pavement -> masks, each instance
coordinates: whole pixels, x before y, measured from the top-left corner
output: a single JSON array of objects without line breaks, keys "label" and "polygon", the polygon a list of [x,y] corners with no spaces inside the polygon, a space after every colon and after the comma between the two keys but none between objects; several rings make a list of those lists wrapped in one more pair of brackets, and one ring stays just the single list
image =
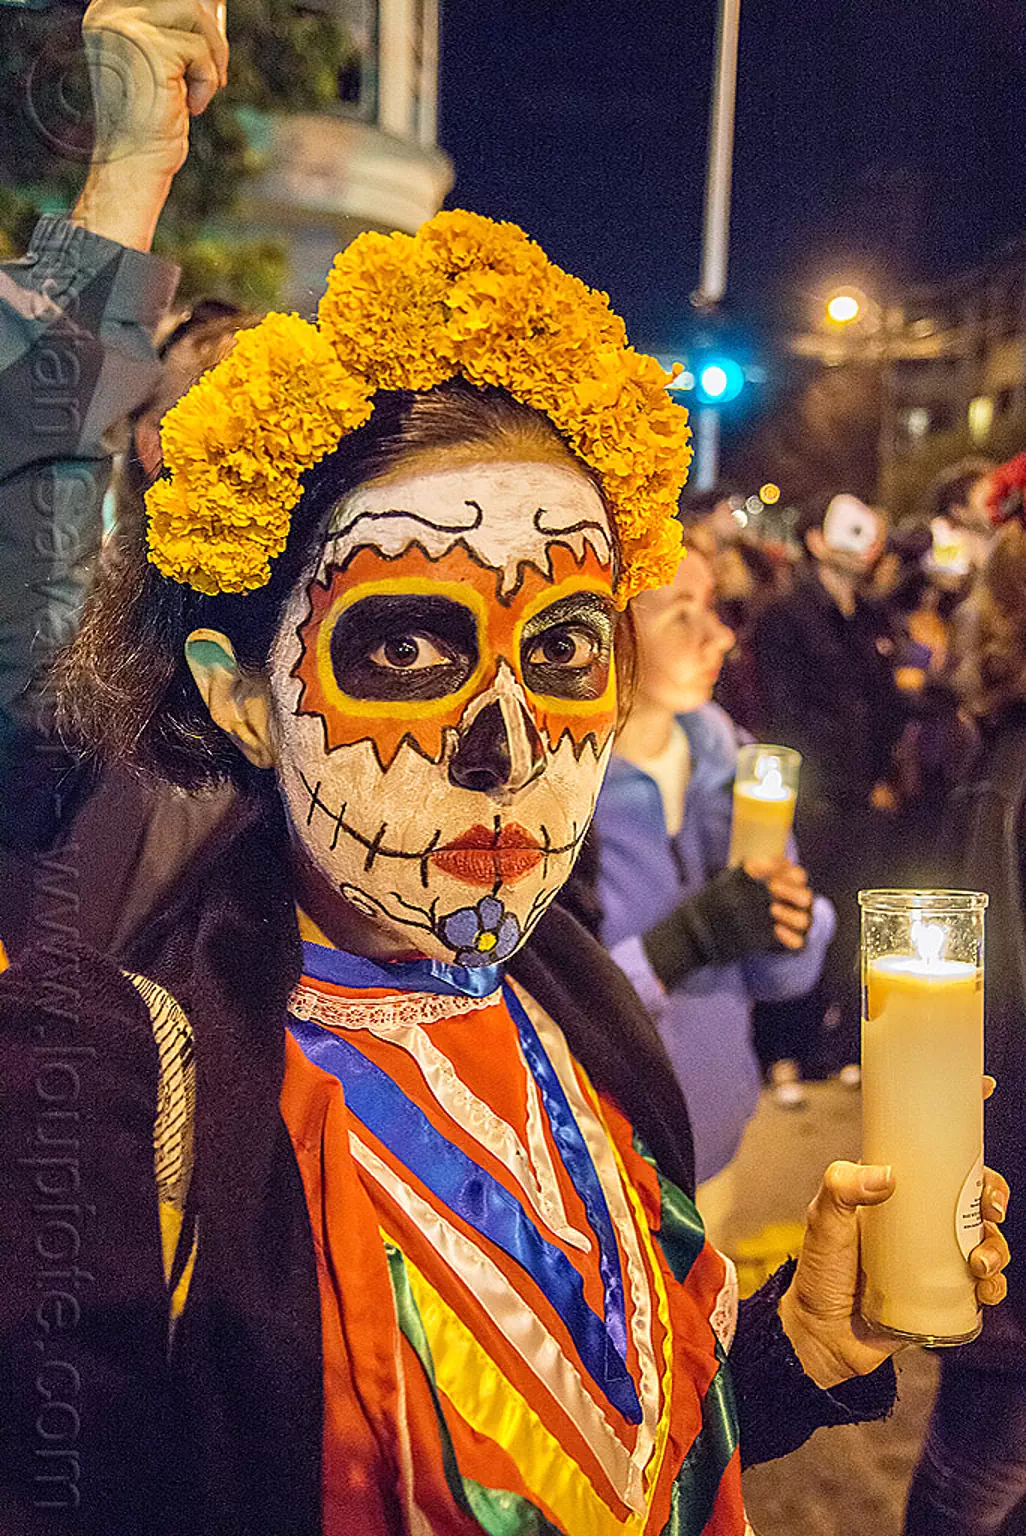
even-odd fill
[{"label": "pavement", "polygon": [[[756,1536],[901,1536],[905,1500],[936,1390],[937,1360],[929,1351],[906,1349],[898,1361],[899,1401],[892,1416],[882,1423],[822,1430],[791,1456],[751,1469],[744,1477],[745,1499]],[[835,1082],[807,1084],[807,1105],[797,1109],[780,1109],[767,1091],[749,1127],[737,1158],[733,1211],[716,1240],[737,1260],[743,1294],[755,1288],[800,1242],[806,1206],[816,1193],[824,1169],[834,1158],[858,1159],[860,1136],[860,1094]]]}]

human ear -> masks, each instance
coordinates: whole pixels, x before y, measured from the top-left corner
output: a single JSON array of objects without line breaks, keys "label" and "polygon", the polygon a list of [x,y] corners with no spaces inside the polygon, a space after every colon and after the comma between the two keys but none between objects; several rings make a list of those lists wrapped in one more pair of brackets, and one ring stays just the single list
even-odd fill
[{"label": "human ear", "polygon": [[272,768],[276,760],[271,723],[270,698],[265,678],[246,673],[240,668],[230,640],[222,633],[207,629],[197,629],[190,633],[185,643],[186,661],[212,720],[228,735],[250,763],[259,768]]},{"label": "human ear", "polygon": [[159,420],[149,414],[144,414],[135,424],[133,435],[135,455],[146,476],[153,477],[159,471],[162,461],[162,455]]}]

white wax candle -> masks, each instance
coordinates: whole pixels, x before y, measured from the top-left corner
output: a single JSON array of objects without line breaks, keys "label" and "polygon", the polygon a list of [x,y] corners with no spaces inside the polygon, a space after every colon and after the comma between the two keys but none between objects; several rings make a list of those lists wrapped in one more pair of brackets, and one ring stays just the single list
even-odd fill
[{"label": "white wax candle", "polygon": [[729,863],[735,866],[750,860],[776,860],[784,857],[793,824],[796,801],[796,791],[784,783],[779,768],[769,768],[762,778],[735,782]]},{"label": "white wax candle", "polygon": [[896,1191],[885,1204],[860,1212],[865,1280],[862,1308],[865,1317],[899,1332],[939,1339],[972,1336],[978,1329],[978,1305],[966,1258],[983,1234],[979,1214],[982,1168],[983,972],[972,963],[939,957],[945,934],[939,925],[913,924],[920,955],[875,957],[867,964],[862,1066],[863,1161],[893,1166]]}]

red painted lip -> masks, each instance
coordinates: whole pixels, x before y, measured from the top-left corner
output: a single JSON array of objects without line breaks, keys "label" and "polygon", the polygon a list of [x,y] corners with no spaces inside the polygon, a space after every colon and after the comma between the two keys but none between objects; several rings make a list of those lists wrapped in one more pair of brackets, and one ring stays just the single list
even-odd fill
[{"label": "red painted lip", "polygon": [[469,884],[489,889],[499,882],[514,884],[535,869],[544,856],[542,847],[528,831],[518,824],[511,822],[497,831],[478,824],[459,835],[449,843],[433,851],[429,857],[448,874]]}]

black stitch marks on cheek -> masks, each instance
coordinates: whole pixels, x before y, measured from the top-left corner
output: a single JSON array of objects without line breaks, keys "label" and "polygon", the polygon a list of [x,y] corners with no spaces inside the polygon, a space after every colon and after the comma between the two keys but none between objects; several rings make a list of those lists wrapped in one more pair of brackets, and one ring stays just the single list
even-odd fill
[{"label": "black stitch marks on cheek", "polygon": [[[297,769],[298,776],[310,800],[305,820],[308,827],[312,825],[315,811],[320,811],[334,826],[329,850],[335,851],[341,833],[345,833],[366,850],[364,869],[368,873],[379,858],[419,863],[421,883],[426,888],[428,880],[428,861],[441,839],[441,830],[436,828],[426,845],[414,851],[386,846],[384,841],[388,824],[383,821],[374,836],[369,837],[345,821],[346,802],[336,811],[321,798],[322,779],[312,786],[302,769]],[[547,873],[550,860],[555,857],[569,855],[575,858],[587,829],[579,830],[575,821],[570,842],[557,846],[552,844],[547,828],[540,829],[543,838],[544,872]]]},{"label": "black stitch marks on cheek", "polygon": [[387,822],[382,822],[380,827],[374,838],[368,847],[367,853],[364,865],[364,872],[371,872],[374,862],[380,850],[387,828]]},{"label": "black stitch marks on cheek", "polygon": [[423,861],[433,849],[442,833],[437,829],[427,847],[416,851],[383,847],[383,840],[388,824],[383,822],[374,838],[369,838],[344,820],[348,803],[343,803],[338,811],[333,810],[320,798],[321,779],[313,787],[302,769],[297,769],[298,775],[310,800],[306,821],[307,826],[311,826],[315,811],[320,810],[335,826],[330,846],[331,851],[335,851],[340,833],[344,832],[366,849],[368,857],[364,867],[369,870],[378,857],[394,858],[411,861]]},{"label": "black stitch marks on cheek", "polygon": [[431,853],[439,842],[441,835],[440,830],[436,829],[431,841],[421,860],[419,873],[421,884],[424,889],[428,888],[429,859]]}]

